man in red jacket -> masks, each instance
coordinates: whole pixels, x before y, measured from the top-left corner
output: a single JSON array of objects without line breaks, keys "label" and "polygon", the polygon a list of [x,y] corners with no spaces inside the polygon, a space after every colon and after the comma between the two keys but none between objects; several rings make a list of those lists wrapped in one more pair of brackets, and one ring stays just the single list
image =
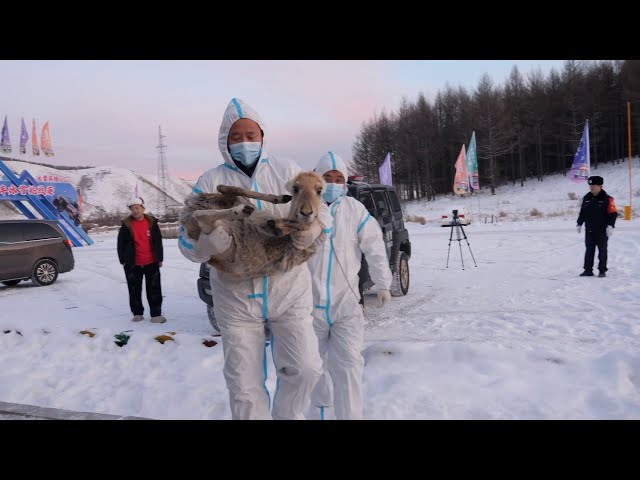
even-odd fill
[{"label": "man in red jacket", "polygon": [[163,259],[162,235],[156,218],[144,213],[145,208],[143,198],[135,197],[126,202],[132,214],[123,220],[118,236],[117,249],[120,262],[124,267],[128,286],[130,307],[133,314],[132,321],[138,322],[143,320],[144,308],[142,302],[142,281],[145,277],[146,291],[152,323],[165,323],[166,319],[161,313],[162,298],[160,269]]}]

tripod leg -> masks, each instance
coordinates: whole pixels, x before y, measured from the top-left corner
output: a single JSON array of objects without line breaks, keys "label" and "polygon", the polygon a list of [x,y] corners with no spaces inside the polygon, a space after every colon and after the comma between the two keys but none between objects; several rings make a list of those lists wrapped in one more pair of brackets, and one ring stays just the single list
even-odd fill
[{"label": "tripod leg", "polygon": [[461,239],[460,232],[461,226],[459,225],[456,226],[456,231],[458,239],[459,248],[460,252],[462,267],[463,271],[464,269],[464,263],[461,246]]},{"label": "tripod leg", "polygon": [[459,227],[463,230],[462,231],[464,236],[464,238],[469,248],[470,253],[474,262],[474,264],[477,268],[477,264],[476,262],[466,235],[462,226]]},{"label": "tripod leg", "polygon": [[446,268],[448,268],[449,257],[450,253],[450,246],[452,241],[453,233],[453,226],[452,224],[451,228],[449,241],[447,259]]}]

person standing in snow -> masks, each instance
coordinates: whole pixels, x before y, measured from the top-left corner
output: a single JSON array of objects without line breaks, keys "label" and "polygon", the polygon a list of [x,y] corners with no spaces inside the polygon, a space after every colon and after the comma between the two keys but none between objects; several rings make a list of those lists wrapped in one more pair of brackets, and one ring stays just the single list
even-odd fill
[{"label": "person standing in snow", "polygon": [[591,191],[584,196],[577,221],[577,232],[581,232],[582,225],[586,223],[585,232],[585,238],[586,250],[584,260],[584,271],[579,276],[593,276],[593,269],[596,245],[598,247],[599,271],[599,277],[606,277],[608,248],[608,239],[613,233],[617,216],[617,209],[613,198],[603,190],[603,178],[599,176],[592,176],[587,180]]},{"label": "person standing in snow", "polygon": [[329,208],[333,223],[324,231],[330,237],[307,262],[313,278],[314,312],[314,328],[318,339],[320,353],[324,362],[323,375],[313,391],[307,417],[321,419],[334,417],[339,420],[363,419],[362,387],[364,364],[362,353],[364,338],[364,318],[359,289],[359,273],[363,252],[367,261],[371,277],[377,287],[378,307],[382,306],[391,299],[390,290],[392,275],[380,226],[371,216],[361,202],[347,195],[346,181],[348,174],[345,161],[329,150],[319,161],[314,171],[322,176],[328,185],[323,197]]},{"label": "person standing in snow", "polygon": [[[308,403],[311,392],[323,370],[311,315],[313,309],[310,271],[304,263],[287,272],[245,280],[211,268],[210,277],[215,316],[220,328],[224,354],[223,372],[229,392],[232,419],[304,419],[304,408]],[[270,154],[267,149],[265,125],[258,113],[240,99],[233,98],[227,107],[219,130],[218,143],[224,162],[204,173],[196,183],[192,194],[217,193],[217,185],[236,186],[255,191],[281,194],[287,192],[287,184],[302,170],[298,165]],[[207,234],[203,233],[196,239],[189,238],[185,228],[181,227],[179,238],[179,249],[188,260],[201,263],[229,248],[233,240],[221,226]],[[265,334],[265,324],[271,332],[271,344],[277,379],[272,409],[270,394],[266,387],[267,373]],[[309,230],[291,233],[293,245],[301,250],[316,242],[325,241],[321,226],[314,224]],[[290,204],[276,205],[258,200],[249,200],[259,210],[284,218],[289,214]]]},{"label": "person standing in snow", "polygon": [[161,314],[162,298],[160,267],[162,267],[163,257],[162,235],[156,218],[144,213],[145,208],[143,199],[138,196],[127,201],[127,207],[131,210],[131,215],[122,220],[122,224],[118,233],[117,248],[119,260],[124,269],[128,286],[130,307],[133,314],[132,321],[138,322],[143,320],[144,307],[142,301],[142,280],[145,279],[146,291],[152,323],[164,323],[167,319]]}]

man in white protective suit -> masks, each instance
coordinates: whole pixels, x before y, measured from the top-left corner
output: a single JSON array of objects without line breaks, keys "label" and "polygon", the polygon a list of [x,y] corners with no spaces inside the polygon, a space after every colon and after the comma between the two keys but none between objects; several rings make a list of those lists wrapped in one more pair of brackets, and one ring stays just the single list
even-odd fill
[{"label": "man in white protective suit", "polygon": [[389,301],[392,276],[380,226],[359,201],[347,195],[346,180],[348,176],[346,165],[342,158],[330,151],[319,160],[314,171],[323,176],[328,185],[323,197],[329,206],[332,222],[324,231],[329,237],[307,263],[312,274],[314,305],[314,328],[318,337],[320,353],[323,359],[323,375],[313,391],[307,418],[363,419],[362,387],[364,364],[362,353],[364,338],[364,317],[359,290],[359,273],[363,252],[368,263],[370,275],[377,288],[378,307],[382,306]]},{"label": "man in white protective suit", "polygon": [[[311,315],[313,309],[310,272],[306,264],[302,264],[285,273],[244,280],[210,268],[210,279],[215,314],[221,333],[224,355],[223,371],[229,393],[232,419],[304,419],[303,412],[313,388],[321,374],[322,365]],[[286,184],[302,170],[296,163],[279,159],[268,152],[265,126],[259,115],[241,99],[233,98],[225,111],[219,132],[218,145],[225,162],[205,172],[196,183],[192,194],[217,193],[217,185],[236,186],[255,191],[276,194],[287,194]],[[232,239],[220,226],[208,234],[201,233],[199,239],[190,239],[182,227],[179,236],[179,249],[186,258],[195,262],[205,262],[212,256],[223,252],[231,245]],[[265,340],[265,324],[271,332],[271,347],[277,378],[272,409],[270,394],[266,386],[267,372],[267,354]],[[291,234],[295,248],[306,249],[323,234],[323,228],[315,224],[311,229]],[[283,217],[288,216],[289,204],[276,205],[258,200],[250,200],[257,210]],[[328,223],[328,212],[325,208],[323,223]]]}]

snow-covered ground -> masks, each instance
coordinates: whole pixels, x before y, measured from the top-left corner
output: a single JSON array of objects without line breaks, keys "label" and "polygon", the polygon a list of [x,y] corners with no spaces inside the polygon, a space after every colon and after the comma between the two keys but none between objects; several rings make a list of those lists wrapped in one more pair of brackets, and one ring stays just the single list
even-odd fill
[{"label": "snow-covered ground", "polygon": [[[429,202],[425,200],[407,203],[405,210],[407,214],[423,216],[429,222],[438,222],[443,214],[451,214],[452,209],[461,207],[471,214],[475,223],[491,221],[491,216],[498,217],[498,222],[538,221],[553,218],[562,218],[576,220],[582,198],[589,190],[588,185],[571,183],[568,176],[558,175],[546,176],[542,182],[529,178],[522,188],[519,182],[498,187],[495,195],[491,195],[490,190],[483,188],[479,194],[465,198],[460,198],[452,195],[440,196],[434,201]],[[615,198],[619,212],[623,212],[624,208],[629,202],[629,178],[628,161],[617,165],[609,164],[600,164],[597,170],[592,169],[590,174],[604,177],[604,190]],[[632,186],[634,195],[633,203],[636,207],[633,211],[633,218],[640,218],[640,159],[634,156],[632,168],[635,179]],[[532,215],[534,209],[540,213]]]},{"label": "snow-covered ground", "polygon": [[[375,297],[367,296],[366,318],[365,419],[604,419],[640,419],[640,319],[638,296],[640,286],[640,220],[625,221],[620,217],[609,244],[609,277],[580,277],[585,238],[574,231],[578,200],[569,201],[567,191],[582,196],[589,187],[571,184],[566,178],[547,178],[544,182],[500,189],[494,198],[482,196],[480,202],[507,202],[510,212],[497,224],[475,222],[465,228],[470,246],[463,240],[451,244],[448,270],[446,266],[450,230],[430,221],[425,225],[407,223],[412,244],[410,293],[379,309],[373,306]],[[12,288],[0,287],[0,401],[93,412],[165,419],[229,419],[230,413],[222,368],[222,345],[209,348],[201,343],[212,332],[196,287],[199,266],[181,257],[175,240],[166,240],[162,283],[167,324],[131,323],[125,278],[116,255],[116,236],[113,232],[94,236],[94,246],[75,248],[76,268],[49,287],[33,287],[29,281]],[[616,196],[619,209],[628,202],[628,168],[625,164],[594,172],[605,177],[605,189]],[[448,198],[406,206],[407,212],[433,219],[455,202]],[[114,334],[133,329],[128,345],[117,347]],[[175,330],[175,342],[157,343],[153,336]],[[508,219],[533,207],[546,215]],[[267,387],[274,393],[275,379],[270,355]],[[92,338],[80,334],[79,330],[92,328],[98,334]],[[550,217],[545,213],[562,210],[563,214]],[[636,210],[640,207],[640,197],[633,198]]]}]

